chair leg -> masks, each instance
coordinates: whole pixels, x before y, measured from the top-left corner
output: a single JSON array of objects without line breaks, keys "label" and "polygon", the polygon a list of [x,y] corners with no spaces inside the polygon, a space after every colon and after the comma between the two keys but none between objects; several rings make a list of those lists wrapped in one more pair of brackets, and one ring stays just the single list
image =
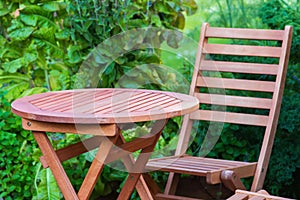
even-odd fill
[{"label": "chair leg", "polygon": [[[146,186],[151,194],[151,198],[155,198],[155,196],[159,193],[161,193],[161,190],[156,183],[149,174],[145,173],[140,177],[144,180],[144,181],[146,185]],[[144,200],[141,195],[140,194],[141,199]],[[138,184],[137,187],[138,189]]]},{"label": "chair leg", "polygon": [[179,182],[180,176],[181,175],[173,172],[172,171],[169,175],[165,189],[164,194],[173,195],[176,193],[177,187]]},{"label": "chair leg", "polygon": [[223,172],[222,170],[221,177],[222,183],[229,189],[233,191],[237,190],[235,189],[240,189],[244,190],[246,189],[244,185],[238,176],[234,171],[228,170],[224,170]]}]

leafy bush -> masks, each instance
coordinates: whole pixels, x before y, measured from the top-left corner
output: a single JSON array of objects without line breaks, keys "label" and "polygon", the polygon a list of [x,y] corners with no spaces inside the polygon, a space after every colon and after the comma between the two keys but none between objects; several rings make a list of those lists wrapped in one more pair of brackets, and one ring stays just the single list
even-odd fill
[{"label": "leafy bush", "polygon": [[35,172],[36,168],[35,168],[37,161],[32,157],[32,153],[36,150],[36,144],[33,137],[29,132],[22,129],[21,123],[21,119],[17,117],[10,112],[10,105],[4,97],[5,93],[0,93],[0,162],[0,176],[1,182],[0,193],[0,197],[5,197],[6,200],[13,199],[22,199],[31,197],[33,191],[32,184],[34,181]]}]

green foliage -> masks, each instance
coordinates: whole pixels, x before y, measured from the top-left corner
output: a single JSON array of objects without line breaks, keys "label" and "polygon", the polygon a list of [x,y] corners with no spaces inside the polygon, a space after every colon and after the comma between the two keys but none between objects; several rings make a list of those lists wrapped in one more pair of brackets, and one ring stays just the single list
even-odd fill
[{"label": "green foliage", "polygon": [[1,182],[0,193],[0,197],[3,197],[8,200],[11,199],[19,199],[30,198],[33,192],[33,188],[31,186],[34,180],[35,170],[36,161],[31,157],[36,147],[33,137],[29,132],[22,129],[21,123],[21,119],[17,117],[10,112],[10,105],[4,97],[5,93],[0,93],[0,162],[0,176]]},{"label": "green foliage", "polygon": [[300,100],[300,96],[299,92],[300,88],[300,83],[297,77],[300,77],[299,69],[299,65],[291,65],[287,75],[287,79],[285,93],[282,103],[280,116],[276,135],[275,140],[273,152],[271,157],[269,169],[265,185],[268,190],[275,194],[289,195],[291,197],[296,198],[300,198],[296,196],[297,190],[292,190],[290,186],[299,182],[295,179],[297,168],[300,169],[300,151],[299,146],[300,138],[299,134],[300,128],[300,118],[299,114],[300,110],[299,104]]},{"label": "green foliage", "polygon": [[299,48],[300,50],[300,14],[298,10],[296,10],[297,6],[300,6],[295,3],[293,4],[295,5],[288,5],[285,1],[281,0],[271,0],[273,1],[266,2],[261,8],[260,13],[263,23],[267,24],[269,28],[276,29],[284,29],[284,25],[289,25],[293,26],[293,37],[291,51],[290,59],[290,63],[296,64],[297,63],[299,64],[300,53]]},{"label": "green foliage", "polygon": [[[74,27],[78,30],[74,33],[72,38],[83,52],[95,47],[100,44],[92,53],[83,64],[83,69],[76,78],[78,80],[75,84],[75,88],[86,87],[130,87],[139,83],[139,78],[161,83],[157,79],[163,78],[156,75],[161,73],[155,69],[151,70],[147,67],[146,71],[141,69],[137,69],[133,72],[129,71],[139,65],[148,64],[161,64],[159,45],[165,41],[171,46],[175,47],[180,39],[180,37],[170,31],[163,29],[183,28],[184,16],[181,14],[185,9],[190,15],[196,10],[194,1],[138,1],[134,2],[130,1],[112,1],[104,1],[99,9],[95,9],[97,6],[94,1],[77,1],[71,4],[69,12],[72,17],[69,22],[70,26]],[[139,73],[139,77],[128,77],[121,84],[115,85],[124,74],[134,76]],[[157,27],[156,32],[152,29],[147,32],[146,27]],[[99,78],[95,77],[90,79],[89,75],[99,74]],[[131,81],[136,79],[137,83]],[[86,6],[77,6],[83,4]],[[107,16],[113,16],[108,19]],[[119,35],[115,34],[122,33]]]},{"label": "green foliage", "polygon": [[0,84],[4,90],[8,91],[6,98],[10,101],[20,96],[30,95],[30,94],[43,92],[47,90],[60,89],[50,81],[53,69],[65,75],[68,75],[67,66],[69,58],[64,56],[65,48],[64,41],[57,41],[56,35],[60,30],[61,21],[68,14],[65,10],[66,4],[62,2],[52,1],[44,1],[37,6],[36,2],[32,3],[20,4],[15,2],[3,1],[1,3],[5,9],[10,11],[1,17],[1,34],[0,38],[1,42],[0,51],[0,76],[1,74]]},{"label": "green foliage", "polygon": [[[199,30],[201,26],[202,22],[209,22],[213,26],[225,27],[248,28],[252,27],[255,28],[262,28],[266,26],[261,23],[261,19],[259,16],[259,9],[264,1],[262,0],[236,0],[238,1],[230,0],[223,1],[221,0],[214,0],[210,1],[202,0],[196,0],[197,4],[199,5],[196,13],[192,16],[187,19],[187,24],[186,28],[189,30],[197,29]],[[196,35],[197,39],[198,39],[199,35]]]}]

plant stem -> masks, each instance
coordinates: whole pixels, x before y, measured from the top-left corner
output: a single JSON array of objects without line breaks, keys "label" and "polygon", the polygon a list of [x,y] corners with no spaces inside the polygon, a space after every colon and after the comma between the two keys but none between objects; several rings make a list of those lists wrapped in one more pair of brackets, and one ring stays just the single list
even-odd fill
[{"label": "plant stem", "polygon": [[229,23],[229,27],[233,27],[232,16],[231,3],[233,3],[229,0],[226,0],[227,7],[228,11]]},{"label": "plant stem", "polygon": [[222,22],[223,20],[224,27],[227,27],[227,23],[226,18],[223,11],[222,6],[223,5],[221,5],[219,0],[216,0],[218,6],[220,10],[220,15],[222,18]]},{"label": "plant stem", "polygon": [[49,79],[48,70],[45,69],[44,71],[45,75],[45,80],[47,85],[47,89],[50,91],[51,91],[51,87]]}]

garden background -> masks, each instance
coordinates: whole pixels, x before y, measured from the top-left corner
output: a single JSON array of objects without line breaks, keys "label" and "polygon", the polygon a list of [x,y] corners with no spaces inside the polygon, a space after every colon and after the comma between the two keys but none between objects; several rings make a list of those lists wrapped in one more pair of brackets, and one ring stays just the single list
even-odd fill
[{"label": "garden background", "polygon": [[[77,73],[82,63],[92,49],[105,40],[119,33],[137,28],[157,27],[163,30],[178,29],[197,42],[200,32],[202,22],[209,22],[211,26],[225,27],[283,29],[285,25],[292,25],[294,29],[291,53],[286,84],[275,142],[264,188],[272,194],[300,199],[300,193],[300,66],[300,0],[272,0],[268,1],[258,0],[214,0],[210,1],[200,0],[135,0],[98,0],[0,0],[0,199],[58,199],[62,197],[49,169],[42,169],[39,159],[41,153],[30,132],[22,130],[21,119],[10,112],[10,103],[16,98],[42,92],[84,87],[88,84],[84,79],[80,82]],[[166,75],[157,68],[142,70],[133,75],[129,75],[128,81],[118,82],[119,78],[138,65],[156,63],[171,67],[189,80],[193,63],[189,63],[180,55],[156,49],[145,48],[129,52],[108,65],[99,75],[100,80],[96,87],[129,87],[139,81],[139,76],[152,80],[151,84],[144,85],[145,88],[167,90],[184,88],[181,82],[174,82],[175,72],[171,71]],[[232,125],[225,125],[223,134],[209,156],[230,159],[254,160],[258,155],[261,134],[250,134],[260,130]],[[126,173],[106,167],[97,184],[93,197],[104,196],[116,189],[115,184],[124,181]],[[90,155],[83,155],[63,163],[71,179],[73,184],[77,190],[91,161]],[[171,152],[175,147],[174,139],[180,125],[180,117],[169,121],[156,148],[162,148],[169,144]],[[54,147],[59,148],[79,140],[78,136],[70,134],[50,135]],[[198,133],[189,149],[189,153],[197,155],[205,130],[205,125],[199,125]],[[159,42],[175,49],[180,38],[167,30]],[[155,180],[162,184],[168,176],[160,173],[152,173]],[[106,65],[108,53],[99,58],[95,65]],[[144,128],[138,128],[134,131],[127,132],[127,137],[133,137]],[[186,54],[195,54],[195,48]],[[259,77],[264,80],[269,77]],[[136,193],[131,198],[136,199]]]}]

